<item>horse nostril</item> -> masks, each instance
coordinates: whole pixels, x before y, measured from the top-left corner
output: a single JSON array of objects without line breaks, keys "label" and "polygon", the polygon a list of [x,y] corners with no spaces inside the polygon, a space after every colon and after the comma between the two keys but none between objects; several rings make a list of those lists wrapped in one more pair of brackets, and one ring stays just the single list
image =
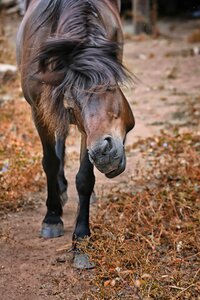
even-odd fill
[{"label": "horse nostril", "polygon": [[[88,150],[89,159],[91,163],[94,163],[102,159],[107,159],[106,157],[113,157],[116,155],[117,149],[115,149],[114,144],[112,137],[108,136],[96,143],[96,145],[89,149]],[[103,157],[104,155],[104,158]]]},{"label": "horse nostril", "polygon": [[102,147],[102,154],[105,155],[109,153],[113,147],[113,145],[111,137],[106,137],[104,140]]}]

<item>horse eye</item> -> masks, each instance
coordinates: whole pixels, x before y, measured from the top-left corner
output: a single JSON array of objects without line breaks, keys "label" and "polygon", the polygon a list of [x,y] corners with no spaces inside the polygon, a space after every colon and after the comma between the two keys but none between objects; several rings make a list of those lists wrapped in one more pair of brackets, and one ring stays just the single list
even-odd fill
[{"label": "horse eye", "polygon": [[109,87],[107,89],[108,92],[113,92],[115,89],[115,87],[113,86]]}]

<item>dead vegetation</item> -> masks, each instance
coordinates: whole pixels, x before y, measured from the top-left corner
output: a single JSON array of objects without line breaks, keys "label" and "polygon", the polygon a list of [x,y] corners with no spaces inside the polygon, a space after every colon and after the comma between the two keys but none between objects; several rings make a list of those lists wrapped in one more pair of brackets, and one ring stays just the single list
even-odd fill
[{"label": "dead vegetation", "polygon": [[14,47],[13,46],[7,37],[5,33],[4,25],[4,16],[1,12],[0,14],[1,21],[0,26],[0,63],[11,63],[11,64],[16,62]]},{"label": "dead vegetation", "polygon": [[1,27],[0,29],[0,63],[3,63],[7,62],[11,63],[15,63],[15,55],[12,47],[8,40],[9,39],[7,39],[2,35],[1,34]]},{"label": "dead vegetation", "polygon": [[[173,133],[163,132],[162,136],[145,140],[132,147],[139,147],[145,157],[150,159],[152,166],[148,174],[143,177],[140,182],[126,182],[128,192],[118,190],[110,191],[106,198],[100,200],[97,212],[93,218],[93,233],[92,250],[88,252],[97,265],[97,270],[90,280],[91,290],[83,299],[161,299],[199,299],[200,289],[200,268],[199,245],[200,229],[199,225],[200,217],[199,211],[200,199],[200,135],[189,132],[181,134],[175,129]],[[134,188],[138,185],[143,186],[143,191],[134,193]]]},{"label": "dead vegetation", "polygon": [[[106,192],[106,197],[102,196],[98,204],[98,208],[92,220],[93,237],[91,242],[92,246],[89,254],[96,264],[96,269],[90,273],[81,273],[79,278],[89,281],[89,289],[82,299],[166,299],[199,299],[199,279],[200,263],[199,256],[200,216],[199,212],[200,200],[200,137],[198,129],[198,97],[194,97],[181,110],[186,115],[184,119],[188,121],[192,120],[193,129],[183,133],[177,128],[162,132],[160,136],[141,141],[129,148],[129,152],[135,148],[139,148],[143,156],[150,166],[148,171],[140,180],[123,182],[113,189]],[[25,203],[21,200],[28,190],[37,191],[43,184],[40,162],[40,149],[39,142],[34,132],[29,111],[26,103],[22,101],[18,102],[13,100],[1,107],[1,124],[3,131],[1,138],[1,196],[0,206],[4,209],[18,209]],[[135,187],[142,187],[139,192],[135,192]]]},{"label": "dead vegetation", "polygon": [[[200,217],[200,168],[199,95],[192,97],[189,93],[186,100],[177,113],[183,120],[182,126],[162,131],[159,136],[140,141],[128,149],[130,156],[135,148],[139,149],[148,165],[148,170],[137,181],[131,180],[117,184],[113,189],[105,191],[100,198],[95,215],[92,218],[92,233],[91,248],[87,250],[96,267],[93,271],[87,272],[73,273],[69,281],[67,275],[68,271],[64,265],[63,276],[59,268],[55,264],[53,276],[48,268],[44,277],[46,286],[52,280],[56,289],[54,298],[62,294],[59,299],[67,299],[64,294],[66,289],[74,291],[75,299],[100,300],[124,299],[147,300],[153,299],[170,300],[200,300],[200,261],[199,257]],[[29,107],[21,98],[18,80],[5,83],[0,90],[0,110],[1,122],[0,145],[0,207],[2,215],[9,210],[17,210],[27,205],[26,194],[32,192],[36,192],[42,188],[45,181],[41,166],[41,148],[40,143],[32,123]],[[1,52],[0,62],[13,62],[13,50],[6,50],[9,46],[5,47],[0,44]],[[88,285],[86,294],[77,299],[77,289],[82,294],[82,287]],[[173,56],[185,56],[178,49]],[[177,76],[172,72],[169,79],[173,79]],[[77,161],[77,152],[73,155]],[[11,88],[14,93],[10,94]]]},{"label": "dead vegetation", "polygon": [[36,135],[31,119],[31,114],[29,108],[25,102],[18,98],[17,101],[12,99],[0,107],[1,119],[0,152],[0,183],[1,187],[0,210],[15,210],[26,204],[25,198],[26,198],[28,192],[37,192],[42,186],[43,188],[44,180],[41,165],[41,151],[39,141]]}]

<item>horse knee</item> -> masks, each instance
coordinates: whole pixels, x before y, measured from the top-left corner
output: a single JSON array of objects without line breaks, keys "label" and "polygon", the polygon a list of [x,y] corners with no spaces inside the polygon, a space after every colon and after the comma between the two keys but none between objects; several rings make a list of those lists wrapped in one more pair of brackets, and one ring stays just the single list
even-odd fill
[{"label": "horse knee", "polygon": [[44,156],[42,160],[43,170],[44,168],[45,173],[50,173],[57,174],[59,170],[59,160],[56,156],[52,157]]},{"label": "horse knee", "polygon": [[76,177],[76,187],[79,194],[87,196],[90,196],[93,190],[95,182],[95,179],[94,174],[88,174],[78,173]]}]

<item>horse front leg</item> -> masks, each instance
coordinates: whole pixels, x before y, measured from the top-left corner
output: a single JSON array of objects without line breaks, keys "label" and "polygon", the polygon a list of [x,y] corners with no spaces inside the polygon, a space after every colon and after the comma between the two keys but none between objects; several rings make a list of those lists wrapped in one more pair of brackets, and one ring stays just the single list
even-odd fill
[{"label": "horse front leg", "polygon": [[58,179],[58,176],[60,168],[60,160],[56,153],[56,146],[55,135],[49,132],[49,129],[45,126],[37,115],[37,111],[33,111],[33,117],[35,121],[35,124],[41,140],[43,151],[43,158],[42,160],[43,168],[46,174],[47,182],[47,201],[46,199],[47,212],[42,223],[41,236],[45,238],[52,238],[64,235],[63,222],[61,218],[62,214],[62,203],[60,195],[60,191]]},{"label": "horse front leg", "polygon": [[80,251],[79,247],[79,243],[81,243],[86,238],[90,236],[89,219],[90,198],[92,194],[95,182],[95,178],[93,170],[93,165],[89,160],[88,153],[86,147],[86,136],[82,135],[81,152],[81,158],[80,167],[76,177],[76,187],[78,192],[79,200],[78,212],[77,217],[75,229],[73,236],[74,250],[75,253],[74,258],[74,267],[81,269],[87,269],[95,267],[89,260],[88,256]]},{"label": "horse front leg", "polygon": [[65,205],[68,199],[67,192],[68,183],[65,177],[64,170],[64,166],[65,160],[64,162],[65,154],[65,145],[66,135],[62,136],[60,136],[56,135],[56,144],[55,146],[56,154],[60,161],[59,170],[57,178],[58,178],[58,182],[60,194],[61,201],[62,203],[62,207]]}]

